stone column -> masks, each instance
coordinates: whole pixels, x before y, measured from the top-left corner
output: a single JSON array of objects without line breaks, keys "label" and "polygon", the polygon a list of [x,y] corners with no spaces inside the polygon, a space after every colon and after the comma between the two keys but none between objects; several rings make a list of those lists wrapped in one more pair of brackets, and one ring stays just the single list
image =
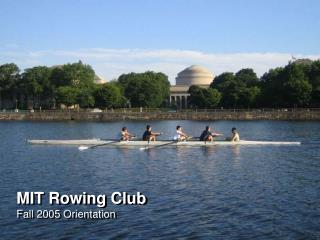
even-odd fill
[{"label": "stone column", "polygon": [[188,106],[188,100],[187,102],[188,97],[189,96],[185,95],[185,107],[187,110]]}]

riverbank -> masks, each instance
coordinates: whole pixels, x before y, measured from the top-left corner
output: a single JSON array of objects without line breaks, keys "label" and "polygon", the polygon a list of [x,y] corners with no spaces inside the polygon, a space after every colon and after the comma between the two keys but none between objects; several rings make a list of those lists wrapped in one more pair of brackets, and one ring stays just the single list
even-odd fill
[{"label": "riverbank", "polygon": [[269,111],[259,110],[226,110],[194,111],[160,112],[162,111],[142,112],[127,111],[109,112],[100,112],[60,110],[41,111],[29,112],[31,111],[9,112],[0,112],[0,120],[8,120],[41,121],[67,121],[71,120],[80,121],[112,121],[135,120],[212,120],[320,120],[320,109],[281,110],[274,109]]}]

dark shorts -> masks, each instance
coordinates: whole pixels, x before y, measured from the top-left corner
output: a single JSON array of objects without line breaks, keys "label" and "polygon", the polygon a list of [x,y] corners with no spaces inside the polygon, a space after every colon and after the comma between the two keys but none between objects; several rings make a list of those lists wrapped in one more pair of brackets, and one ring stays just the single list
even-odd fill
[{"label": "dark shorts", "polygon": [[211,135],[209,133],[208,135],[202,136],[201,135],[200,141],[207,141],[208,139]]},{"label": "dark shorts", "polygon": [[147,135],[143,136],[143,141],[149,141],[150,139],[153,135]]}]

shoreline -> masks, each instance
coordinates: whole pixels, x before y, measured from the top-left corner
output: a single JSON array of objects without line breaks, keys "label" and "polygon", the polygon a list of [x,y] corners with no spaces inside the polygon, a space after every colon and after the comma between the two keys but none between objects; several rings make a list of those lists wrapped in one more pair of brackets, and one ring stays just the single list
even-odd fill
[{"label": "shoreline", "polygon": [[236,110],[213,111],[206,111],[166,112],[100,112],[78,111],[64,111],[56,110],[52,111],[20,112],[0,112],[0,121],[69,121],[99,121],[103,122],[114,121],[137,120],[143,121],[154,120],[197,120],[201,121],[222,120],[299,120],[303,121],[314,120],[320,120],[320,110],[314,111],[299,109],[301,110],[289,111],[279,111],[281,110],[265,111],[244,110],[238,111]]}]

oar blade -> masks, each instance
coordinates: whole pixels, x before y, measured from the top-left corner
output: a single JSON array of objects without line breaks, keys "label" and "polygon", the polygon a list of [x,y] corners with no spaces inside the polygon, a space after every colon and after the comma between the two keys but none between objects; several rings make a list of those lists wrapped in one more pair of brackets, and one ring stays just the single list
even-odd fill
[{"label": "oar blade", "polygon": [[177,143],[179,141],[173,140],[175,141],[171,141],[167,143],[153,146],[149,146],[142,148],[140,148],[141,151],[145,150],[154,149],[160,148],[164,146],[172,145]]},{"label": "oar blade", "polygon": [[114,143],[119,142],[118,140],[116,141],[111,141],[101,144],[90,146],[80,146],[77,148],[81,151],[89,149],[94,149],[98,147],[110,145]]},{"label": "oar blade", "polygon": [[90,147],[86,146],[79,146],[78,149],[81,151],[86,150]]}]

